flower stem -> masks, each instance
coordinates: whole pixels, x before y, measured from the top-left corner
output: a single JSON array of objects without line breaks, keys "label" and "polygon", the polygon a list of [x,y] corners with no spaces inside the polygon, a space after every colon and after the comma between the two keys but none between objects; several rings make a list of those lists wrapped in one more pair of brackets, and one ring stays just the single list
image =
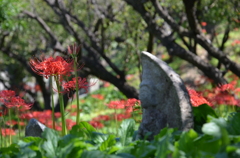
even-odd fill
[{"label": "flower stem", "polygon": [[61,114],[62,128],[62,134],[63,136],[67,134],[66,125],[65,115],[64,112],[65,112],[64,109],[64,103],[63,96],[61,92],[59,77],[57,76],[55,76],[55,79],[57,87],[59,98],[60,108]]},{"label": "flower stem", "polygon": [[78,92],[79,90],[78,81],[77,66],[77,57],[75,57],[74,60],[74,70],[76,81],[76,93],[77,107],[77,111],[76,124],[79,124],[80,122],[80,111],[79,96]]},{"label": "flower stem", "polygon": [[52,109],[52,118],[53,128],[55,131],[55,121],[54,112],[55,114],[54,107],[55,109],[54,102],[53,91],[51,87],[53,85],[53,80],[51,76],[50,80],[50,84],[51,86],[50,85],[51,93],[51,98],[52,102],[51,100],[52,104],[52,107],[51,105]]},{"label": "flower stem", "polygon": [[[12,144],[12,137],[10,133],[9,138],[9,144]],[[9,118],[11,122],[11,111],[10,107],[8,113],[9,111],[8,115],[9,113]],[[12,129],[12,126],[10,126],[10,129]],[[5,128],[5,132],[6,134],[6,130]]]},{"label": "flower stem", "polygon": [[19,130],[18,135],[18,139],[22,138],[21,137],[20,133],[21,129],[19,115],[19,108],[17,108],[16,111],[17,116],[18,128],[18,132]]}]

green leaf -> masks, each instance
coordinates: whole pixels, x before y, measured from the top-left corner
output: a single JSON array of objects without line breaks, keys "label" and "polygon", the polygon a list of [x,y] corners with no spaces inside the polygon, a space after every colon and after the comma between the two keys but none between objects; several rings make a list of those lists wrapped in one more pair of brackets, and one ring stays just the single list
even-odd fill
[{"label": "green leaf", "polygon": [[185,132],[183,132],[180,138],[178,144],[179,142],[179,150],[183,151],[188,155],[192,155],[196,154],[197,150],[196,145],[194,142],[194,141],[198,136],[198,135],[194,130],[190,129],[189,131]]},{"label": "green leaf", "polygon": [[[160,132],[161,133],[154,138],[158,140],[155,145],[156,145],[157,151],[156,149],[155,157],[162,158],[166,158],[171,153],[173,149],[173,145],[170,143],[171,141],[172,136],[170,135],[173,133],[174,129],[170,129],[164,128],[166,129],[162,129],[164,130]],[[162,134],[165,133],[165,135]]]},{"label": "green leaf", "polygon": [[240,129],[239,131],[240,127],[240,113],[236,112],[235,113],[231,113],[228,118],[227,121],[228,126],[227,124],[227,131],[230,133],[228,134],[236,135],[240,135]]},{"label": "green leaf", "polygon": [[115,136],[113,135],[109,135],[107,139],[103,142],[101,144],[99,148],[100,151],[102,151],[106,150],[111,147],[115,145],[116,143]]},{"label": "green leaf", "polygon": [[46,128],[43,133],[42,135],[45,140],[45,142],[44,140],[41,146],[42,148],[45,152],[46,153],[46,157],[50,157],[52,158],[57,157],[58,151],[57,149],[58,145],[58,141],[60,138],[60,137],[57,131],[50,129],[51,128]]},{"label": "green leaf", "polygon": [[19,145],[12,143],[14,144],[9,145],[11,146],[5,147],[0,148],[0,156],[3,155],[10,158],[11,157],[20,151],[19,146]]},{"label": "green leaf", "polygon": [[121,141],[122,146],[128,145],[132,140],[133,139],[132,137],[134,133],[135,127],[135,121],[132,119],[128,119],[124,120],[120,126],[119,131],[120,139],[120,143]]},{"label": "green leaf", "polygon": [[139,140],[135,142],[134,141],[134,145],[132,149],[131,147],[131,154],[137,157],[138,158],[145,158],[154,157],[154,155],[156,151],[156,146],[152,145],[149,141],[143,140]]},{"label": "green leaf", "polygon": [[119,156],[113,155],[108,155],[100,151],[94,150],[92,151],[84,151],[81,156],[80,158],[121,158]]},{"label": "green leaf", "polygon": [[207,116],[209,115],[216,118],[218,117],[215,112],[211,107],[206,104],[202,104],[204,105],[201,105],[197,107],[193,107],[194,121],[194,127],[195,131],[200,132],[201,132],[201,128],[205,122],[206,124],[207,122]]},{"label": "green leaf", "polygon": [[20,140],[18,143],[19,147],[20,145],[20,150],[18,154],[17,155],[18,158],[34,158],[38,157],[40,158],[40,155],[37,156],[37,152],[34,151],[29,148],[29,146],[34,142],[27,143]]},{"label": "green leaf", "polygon": [[70,134],[76,135],[82,137],[85,135],[89,138],[93,137],[92,136],[92,133],[97,131],[96,130],[96,129],[87,122],[80,122],[79,125],[77,125],[73,126],[72,131],[71,129]]}]

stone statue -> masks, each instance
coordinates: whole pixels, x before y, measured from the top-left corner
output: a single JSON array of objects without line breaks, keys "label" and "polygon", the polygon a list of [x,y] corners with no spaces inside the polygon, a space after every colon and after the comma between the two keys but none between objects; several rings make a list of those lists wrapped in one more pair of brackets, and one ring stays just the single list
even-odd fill
[{"label": "stone statue", "polygon": [[184,131],[193,128],[194,125],[193,120],[192,108],[189,97],[188,92],[184,84],[179,75],[172,70],[165,62],[153,55],[147,52],[142,52],[141,56],[142,68],[142,81],[140,85],[140,92],[139,97],[141,101],[141,104],[143,111],[142,121],[138,133],[140,138],[144,138],[145,135],[150,132],[149,140],[153,139],[154,135],[159,134],[160,130],[166,127],[173,128],[177,128]]},{"label": "stone statue", "polygon": [[41,123],[37,120],[32,118],[27,125],[25,131],[25,136],[28,137],[26,136],[38,137],[42,137],[42,132],[46,129],[44,128],[48,128],[43,124]]}]

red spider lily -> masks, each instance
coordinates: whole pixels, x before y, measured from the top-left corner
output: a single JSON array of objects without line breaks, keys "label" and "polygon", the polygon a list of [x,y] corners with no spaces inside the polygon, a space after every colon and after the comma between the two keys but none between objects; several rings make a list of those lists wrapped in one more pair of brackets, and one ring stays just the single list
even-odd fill
[{"label": "red spider lily", "polygon": [[9,100],[11,98],[15,96],[15,91],[9,90],[4,90],[0,91],[0,102],[4,103],[3,104]]},{"label": "red spider lily", "polygon": [[35,118],[34,117],[32,113],[21,113],[19,117],[21,119],[25,119],[30,120],[31,118]]},{"label": "red spider lily", "polygon": [[9,128],[2,128],[1,131],[2,136],[16,135],[15,131],[13,129]]},{"label": "red spider lily", "polygon": [[116,117],[117,121],[123,121],[121,120],[131,118],[131,114],[130,113],[127,113],[123,114],[115,114],[114,117],[115,119]]},{"label": "red spider lily", "polygon": [[22,109],[29,110],[33,104],[31,103],[26,103],[25,100],[24,100],[18,96],[16,97],[14,97],[10,98],[8,102],[5,102],[5,106],[9,108],[13,108],[15,107],[19,108],[21,107]]},{"label": "red spider lily", "polygon": [[46,110],[42,111],[36,111],[32,112],[34,118],[38,118],[41,119],[39,118],[47,119],[48,119],[48,120],[52,118],[51,114],[52,114],[51,110]]},{"label": "red spider lily", "polygon": [[55,118],[60,118],[61,117],[61,113],[59,112],[55,112],[54,114]]},{"label": "red spider lily", "polygon": [[104,96],[100,94],[93,94],[90,96],[96,99],[103,100],[104,98]]},{"label": "red spider lily", "polygon": [[104,121],[109,121],[110,120],[110,116],[106,115],[100,115],[92,119],[94,121],[101,121],[99,120]]},{"label": "red spider lily", "polygon": [[235,87],[237,84],[238,83],[234,80],[228,84],[225,84],[215,88],[211,90],[206,90],[204,91],[207,99],[213,104],[216,105],[223,105],[223,104],[227,105],[240,106],[240,99],[238,99],[237,100],[236,95],[238,92],[238,88],[235,88]]},{"label": "red spider lily", "polygon": [[14,125],[18,124],[18,122],[14,120],[9,120],[4,123],[9,126],[14,126]]},{"label": "red spider lily", "polygon": [[109,87],[110,85],[110,83],[108,82],[104,82],[103,87]]},{"label": "red spider lily", "polygon": [[42,60],[42,61],[38,59],[31,59],[30,61],[30,65],[33,71],[39,75],[43,76],[46,78],[47,78],[51,76],[60,76],[64,75],[69,76],[70,74],[73,70],[73,61],[67,61],[63,58],[60,56],[55,57],[57,58],[50,57]]},{"label": "red spider lily", "polygon": [[140,104],[140,100],[133,98],[129,98],[126,103],[126,106],[135,106],[137,103],[139,105]]},{"label": "red spider lily", "polygon": [[78,89],[80,90],[81,89],[85,89],[86,92],[88,92],[88,87],[92,86],[90,85],[89,85],[86,79],[86,78],[77,77],[77,79],[76,78],[72,78],[72,80],[65,83],[62,84],[64,85],[62,85],[64,89],[63,93],[67,93],[66,92],[68,93],[76,89],[76,82],[77,80],[78,85]]},{"label": "red spider lily", "polygon": [[25,122],[20,121],[19,124],[21,126],[25,126],[26,125]]},{"label": "red spider lily", "polygon": [[55,130],[60,131],[62,131],[62,127],[60,125],[56,125],[55,128]]},{"label": "red spider lily", "polygon": [[109,108],[114,109],[124,109],[125,107],[126,101],[124,100],[119,100],[115,101],[112,101],[108,104],[107,105]]},{"label": "red spider lily", "polygon": [[80,52],[81,48],[80,44],[78,47],[75,43],[74,45],[68,46],[68,53],[71,55],[76,55]]},{"label": "red spider lily", "polygon": [[202,27],[203,26],[206,26],[208,24],[205,22],[201,22]]},{"label": "red spider lily", "polygon": [[99,129],[104,127],[104,126],[101,122],[92,120],[92,121],[89,122],[92,126]]},{"label": "red spider lily", "polygon": [[73,126],[76,125],[76,121],[75,123],[74,121],[70,119],[66,119],[66,123],[67,127],[68,130],[72,129]]},{"label": "red spider lily", "polygon": [[77,107],[78,106],[74,104],[69,107],[72,109],[76,109]]},{"label": "red spider lily", "polygon": [[202,96],[194,90],[192,89],[188,89],[188,92],[190,96],[190,99],[192,106],[197,107],[203,104],[209,104],[207,105],[211,106],[213,105],[209,102]]}]

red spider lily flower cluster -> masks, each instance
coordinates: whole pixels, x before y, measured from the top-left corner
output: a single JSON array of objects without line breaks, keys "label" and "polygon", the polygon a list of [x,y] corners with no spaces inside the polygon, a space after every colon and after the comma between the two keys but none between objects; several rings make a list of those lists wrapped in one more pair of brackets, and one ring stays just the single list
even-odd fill
[{"label": "red spider lily flower cluster", "polygon": [[91,97],[96,99],[103,100],[104,98],[104,96],[100,94],[92,94]]},{"label": "red spider lily flower cluster", "polygon": [[104,127],[104,125],[99,121],[95,121],[93,120],[88,123],[90,124],[94,127],[98,129],[100,129]]},{"label": "red spider lily flower cluster", "polygon": [[140,100],[138,100],[134,98],[131,98],[127,100],[122,100],[112,101],[108,104],[107,105],[109,108],[114,109],[125,109],[127,113],[130,113],[134,111],[134,106],[136,105],[140,105]]},{"label": "red spider lily flower cluster", "polygon": [[72,80],[62,84],[62,85],[64,89],[63,93],[70,92],[76,89],[76,81],[78,84],[78,89],[85,89],[86,92],[88,92],[88,89],[90,85],[88,83],[86,79],[86,78],[77,77],[77,80],[76,78],[72,78]]},{"label": "red spider lily flower cluster", "polygon": [[0,102],[4,104],[7,108],[15,108],[15,107],[19,109],[21,108],[23,110],[29,110],[33,104],[31,103],[26,103],[25,100],[18,96],[15,96],[15,92],[11,90],[2,90],[4,91],[0,91]]},{"label": "red spider lily flower cluster", "polygon": [[72,44],[74,45],[68,46],[68,53],[71,55],[76,55],[80,52],[81,48],[80,44],[78,47],[76,44]]},{"label": "red spider lily flower cluster", "polygon": [[13,129],[9,128],[1,128],[1,135],[4,136],[16,135],[15,131]]},{"label": "red spider lily flower cluster", "polygon": [[190,96],[190,100],[193,107],[197,107],[203,104],[208,104],[206,105],[212,106],[212,104],[205,99],[201,94],[197,92],[193,89],[188,89],[188,92]]},{"label": "red spider lily flower cluster", "polygon": [[73,61],[66,61],[63,57],[59,56],[55,57],[57,58],[50,57],[42,60],[38,59],[31,59],[30,61],[30,65],[33,71],[37,74],[46,77],[44,78],[48,78],[51,76],[59,76],[64,75],[69,76],[70,74],[73,70]]},{"label": "red spider lily flower cluster", "polygon": [[[53,128],[52,119],[52,111],[50,110],[45,110],[43,111],[35,111],[31,112],[23,113],[19,116],[19,118],[27,120],[30,120],[32,118],[38,119],[37,120],[45,125],[50,128]],[[56,119],[61,117],[61,113],[59,112],[55,112],[54,115]],[[56,126],[57,131],[58,129],[60,130],[62,125],[58,124]]]},{"label": "red spider lily flower cluster", "polygon": [[233,81],[228,84],[225,84],[221,86],[215,88],[211,90],[205,90],[204,92],[206,96],[207,99],[214,105],[225,105],[240,106],[240,100],[238,97],[237,99],[237,94],[239,94],[240,90],[240,88],[236,88],[237,83],[236,80]]}]

